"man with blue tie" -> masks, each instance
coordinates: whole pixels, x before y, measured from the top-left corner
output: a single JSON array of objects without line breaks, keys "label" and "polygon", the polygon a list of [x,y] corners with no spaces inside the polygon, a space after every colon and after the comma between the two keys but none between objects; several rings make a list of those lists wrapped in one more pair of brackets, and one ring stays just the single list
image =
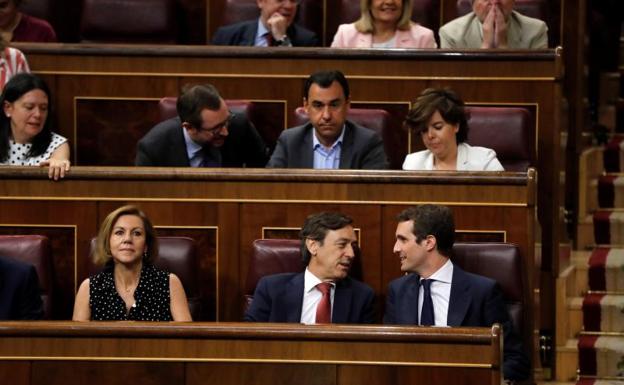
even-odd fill
[{"label": "man with blue tie", "polygon": [[311,324],[330,323],[374,323],[374,292],[369,286],[349,277],[348,273],[355,257],[354,246],[357,240],[352,224],[352,219],[344,214],[332,212],[324,212],[308,216],[300,233],[303,265],[307,265],[305,271],[300,273],[287,273],[265,276],[258,282],[252,302],[244,317],[246,321],[263,322],[281,322]]},{"label": "man with blue tie", "polygon": [[183,167],[264,167],[267,160],[267,147],[254,126],[244,114],[234,114],[230,112],[227,105],[215,87],[209,84],[199,84],[185,87],[177,100],[176,107],[178,116],[161,122],[152,128],[138,143],[135,166]]},{"label": "man with blue tie", "polygon": [[394,251],[400,258],[401,271],[408,274],[389,283],[384,324],[413,324],[427,326],[477,326],[488,327],[495,323],[502,324],[504,341],[503,371],[505,380],[514,381],[526,379],[529,375],[530,364],[514,328],[506,307],[501,289],[494,280],[466,272],[453,264],[450,258],[454,240],[455,229],[452,212],[448,207],[428,204],[408,208],[399,214]]}]

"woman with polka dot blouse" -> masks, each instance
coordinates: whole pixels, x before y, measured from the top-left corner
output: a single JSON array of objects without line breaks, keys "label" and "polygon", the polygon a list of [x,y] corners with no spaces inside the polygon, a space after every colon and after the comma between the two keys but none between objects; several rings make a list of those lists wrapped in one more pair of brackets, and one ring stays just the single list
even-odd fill
[{"label": "woman with polka dot blouse", "polygon": [[159,254],[154,228],[145,214],[135,206],[123,206],[110,213],[103,222],[97,238],[94,263],[104,265],[103,271],[83,281],[76,296],[73,317],[74,321],[103,320],[170,321],[192,321],[185,292],[180,279],[174,274],[161,270],[152,264],[153,259]]},{"label": "woman with polka dot blouse", "polygon": [[70,151],[67,139],[51,131],[49,115],[50,105],[50,92],[44,81],[35,75],[27,73],[21,73],[12,77],[6,85],[0,98],[4,114],[0,114],[0,165],[38,166],[50,168],[48,174],[51,179],[57,180],[64,177],[70,166],[69,156]]}]

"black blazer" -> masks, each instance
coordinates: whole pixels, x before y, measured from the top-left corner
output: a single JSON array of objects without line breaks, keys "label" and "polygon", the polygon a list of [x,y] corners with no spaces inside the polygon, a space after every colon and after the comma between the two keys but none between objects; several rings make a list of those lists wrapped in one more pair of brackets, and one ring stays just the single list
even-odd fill
[{"label": "black blazer", "polygon": [[[385,169],[389,166],[381,137],[371,130],[346,120],[345,129],[339,165],[339,169]],[[280,134],[276,146],[267,166],[275,168],[313,168],[313,149],[312,132],[315,128],[308,122],[307,124],[287,129]]]},{"label": "black blazer", "polygon": [[[135,164],[137,166],[180,167],[189,167],[190,165],[184,139],[182,124],[178,116],[164,121],[153,127],[138,143]],[[266,145],[251,122],[243,115],[237,114],[228,127],[228,135],[223,145],[219,148],[222,158],[222,167],[264,167],[268,158]]]},{"label": "black blazer", "polygon": [[[301,317],[304,286],[304,273],[282,273],[268,276],[261,278],[257,285],[251,305],[244,315],[245,321],[262,322],[272,322],[299,323]],[[373,323],[375,319],[375,312],[373,304],[375,294],[368,285],[348,277],[336,283],[332,313],[332,323],[350,323],[354,324]]]},{"label": "black blazer", "polygon": [[44,313],[37,273],[34,266],[16,261],[12,259],[0,256],[0,320],[26,320],[41,319]]},{"label": "black blazer", "polygon": [[[221,27],[215,32],[212,41],[212,45],[254,46],[258,25],[258,19],[248,21],[241,22],[234,24]],[[319,41],[315,33],[294,23],[288,27],[286,33],[293,46],[311,46],[309,47],[319,46]]]},{"label": "black blazer", "polygon": [[[458,265],[453,265],[453,273],[447,320],[447,326],[460,326],[489,327],[495,323],[501,324],[503,329],[504,347],[503,368],[504,378],[511,380],[523,380],[529,377],[530,369],[530,363],[522,347],[522,343],[514,329],[504,301],[502,292],[495,280],[463,271]],[[384,319],[384,323],[391,324],[418,324],[418,301],[420,278],[417,274],[408,274],[389,283]]]}]

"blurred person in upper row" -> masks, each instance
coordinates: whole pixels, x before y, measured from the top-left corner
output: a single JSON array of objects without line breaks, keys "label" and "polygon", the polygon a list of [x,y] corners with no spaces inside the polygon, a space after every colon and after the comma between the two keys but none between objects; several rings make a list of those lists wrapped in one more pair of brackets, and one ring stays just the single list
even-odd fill
[{"label": "blurred person in upper row", "polygon": [[13,42],[57,42],[56,33],[50,24],[46,21],[20,12],[18,8],[23,0],[0,0],[0,33],[6,41]]},{"label": "blurred person in upper row", "polygon": [[0,92],[9,80],[18,73],[26,72],[26,73],[30,72],[29,66],[25,56],[19,49],[8,46],[8,42],[0,34]]},{"label": "blurred person in upper row", "polygon": [[439,31],[441,48],[459,49],[478,48],[541,49],[548,48],[547,33],[548,29],[545,23],[541,20],[525,16],[513,10],[516,0],[472,0],[472,7],[473,11],[442,26]]},{"label": "blurred person in upper row", "polygon": [[309,76],[304,85],[303,96],[303,106],[309,118],[309,123],[282,131],[267,167],[282,168],[348,169],[386,169],[388,164],[381,137],[372,130],[356,124],[346,119],[350,104],[349,84],[342,72],[335,70],[329,71],[319,71]]},{"label": "blurred person in upper row", "polygon": [[70,167],[70,151],[67,139],[51,131],[50,113],[51,107],[51,97],[49,89],[44,81],[35,75],[27,73],[20,73],[11,78],[5,87],[0,98],[3,110],[0,116],[0,165],[45,166],[49,167],[49,177],[56,180],[65,176]]},{"label": "blurred person in upper row", "polygon": [[294,21],[300,0],[256,0],[260,11],[259,19],[242,22],[222,27],[217,30],[212,40],[213,45],[265,46],[319,46],[319,41],[315,33],[298,25]]},{"label": "blurred person in upper row", "polygon": [[0,320],[28,320],[41,319],[44,314],[43,305],[37,272],[34,266],[5,256],[0,256]]},{"label": "blurred person in upper row", "polygon": [[135,164],[139,166],[182,167],[264,167],[268,158],[265,144],[253,125],[244,114],[232,114],[216,88],[208,84],[200,84],[183,89],[177,100],[177,117],[166,120],[153,127],[138,143]]},{"label": "blurred person in upper row", "polygon": [[413,0],[360,0],[361,16],[355,23],[340,25],[331,46],[337,48],[437,48],[433,31],[411,21]]},{"label": "blurred person in upper row", "polygon": [[430,88],[423,91],[413,104],[405,120],[405,126],[419,134],[427,150],[421,151],[407,155],[403,165],[404,170],[494,171],[505,171],[497,158],[494,150],[483,147],[471,146],[465,143],[468,133],[468,123],[463,101],[450,89],[440,89]]},{"label": "blurred person in upper row", "polygon": [[158,256],[158,245],[155,230],[149,218],[137,207],[128,205],[116,209],[105,218],[98,233],[94,255],[94,263],[105,266],[101,272],[83,281],[76,295],[73,317],[74,321],[102,320],[173,321],[192,321],[185,292],[180,280],[175,274],[164,271],[154,266],[153,262]]}]

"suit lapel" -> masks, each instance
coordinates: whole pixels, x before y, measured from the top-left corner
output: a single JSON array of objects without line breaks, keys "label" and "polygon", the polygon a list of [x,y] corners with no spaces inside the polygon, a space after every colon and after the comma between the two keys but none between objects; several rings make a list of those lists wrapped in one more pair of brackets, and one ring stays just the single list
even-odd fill
[{"label": "suit lapel", "polygon": [[410,48],[412,45],[412,40],[410,30],[397,30],[396,35],[396,47],[399,48],[403,48],[405,47]]},{"label": "suit lapel", "polygon": [[341,146],[341,152],[339,166],[340,169],[348,169],[352,168],[353,159],[353,155],[354,145],[353,146],[354,138],[354,129],[349,121],[345,121],[344,127],[345,133],[343,138],[343,142]]},{"label": "suit lapel", "polygon": [[334,296],[334,301],[332,311],[332,323],[349,323],[349,309],[351,308],[351,304],[353,293],[352,286],[348,277],[342,280],[337,282],[335,291]]},{"label": "suit lapel", "polygon": [[468,47],[474,47],[478,48],[481,46],[483,39],[480,22],[477,17],[473,14],[467,28],[464,38],[464,45]]},{"label": "suit lapel", "polygon": [[372,46],[372,33],[365,33],[367,34],[362,33],[358,33],[357,38],[356,47],[359,48],[371,48]]},{"label": "suit lapel", "polygon": [[519,21],[514,12],[512,12],[509,19],[510,19],[507,36],[508,42],[507,41],[508,47],[514,47],[519,48],[523,47],[521,40],[522,40],[522,35],[521,26]]},{"label": "suit lapel", "polygon": [[407,288],[400,302],[400,308],[396,310],[397,317],[400,324],[406,324],[417,325],[419,324],[418,315],[418,300],[420,283],[420,277],[416,274],[411,274],[409,280],[406,285]]},{"label": "suit lapel", "polygon": [[294,276],[287,284],[285,290],[284,303],[282,307],[286,312],[285,318],[285,322],[292,323],[299,323],[301,319],[302,306],[304,286],[304,273],[301,273]]},{"label": "suit lapel", "polygon": [[299,155],[295,156],[295,159],[299,159],[301,163],[299,165],[300,168],[313,168],[314,164],[313,159],[313,144],[312,135],[314,135],[314,128],[311,123],[307,123],[303,134],[301,151]]},{"label": "suit lapel", "polygon": [[242,45],[250,46],[254,46],[255,42],[255,40],[258,28],[258,20],[256,19],[247,26],[249,27],[245,29],[243,34]]},{"label": "suit lapel", "polygon": [[178,116],[178,118],[175,118],[176,126],[176,131],[173,137],[175,142],[171,144],[173,150],[171,155],[174,157],[173,162],[175,164],[179,164],[185,167],[190,167],[190,162],[187,151],[186,144],[184,137],[182,123]]},{"label": "suit lapel", "polygon": [[453,267],[453,274],[447,319],[447,326],[461,326],[464,320],[471,303],[470,284],[466,276],[466,273],[454,264]]}]

